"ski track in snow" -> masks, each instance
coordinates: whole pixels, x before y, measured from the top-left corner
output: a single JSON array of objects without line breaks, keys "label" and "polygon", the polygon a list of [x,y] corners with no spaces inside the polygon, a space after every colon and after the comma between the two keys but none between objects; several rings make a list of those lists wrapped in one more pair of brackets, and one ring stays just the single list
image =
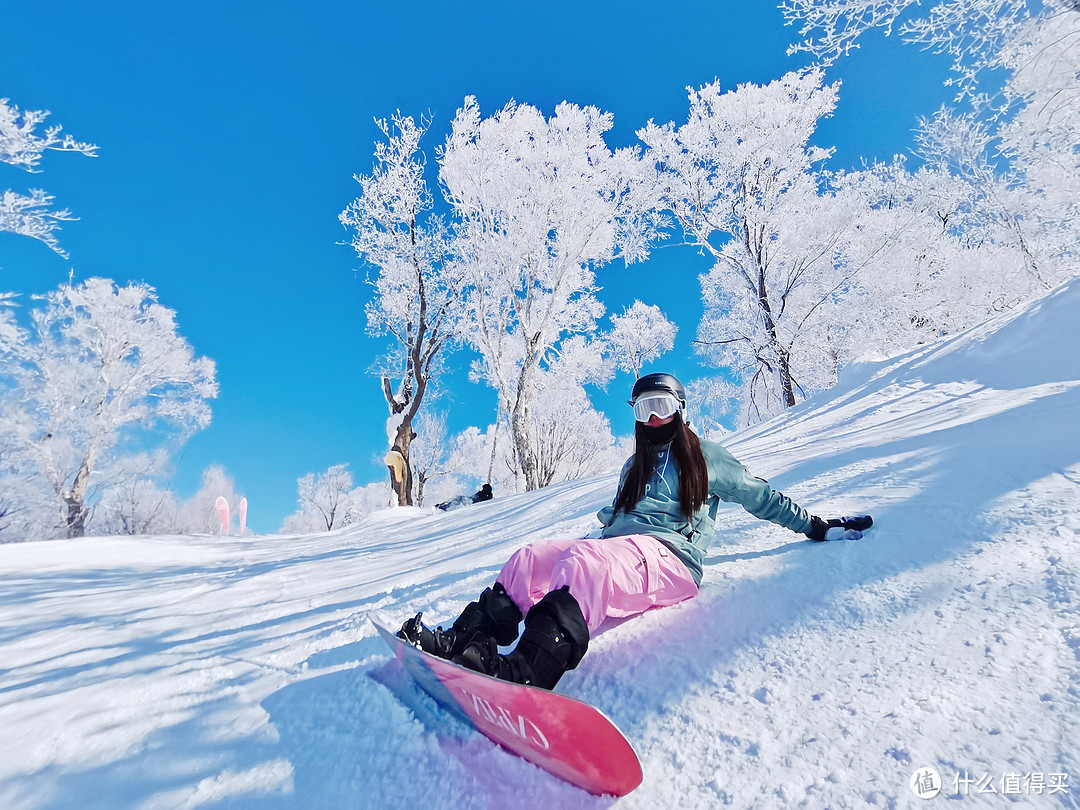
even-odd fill
[{"label": "ski track in snow", "polygon": [[[612,627],[596,637],[579,669],[566,674],[558,690],[598,706],[623,729],[643,760],[643,785],[623,800],[589,796],[501,750],[439,709],[409,681],[364,617],[371,611],[401,619],[422,609],[430,622],[447,622],[494,577],[515,547],[535,539],[584,535],[613,495],[615,475],[572,482],[439,515],[423,509],[390,509],[346,530],[317,536],[97,538],[0,546],[0,808],[488,808],[558,806],[567,808],[932,806],[953,797],[978,806],[1080,806],[1080,389],[1080,284],[1073,281],[1022,311],[893,359],[849,369],[834,390],[724,442],[751,469],[819,515],[872,511],[878,523],[861,541],[817,544],[724,506],[698,598]],[[1000,796],[1006,774],[1069,774],[1068,792]],[[925,806],[908,787],[912,774],[929,766],[943,776],[943,794]],[[955,796],[954,779],[991,777],[999,794]]]}]

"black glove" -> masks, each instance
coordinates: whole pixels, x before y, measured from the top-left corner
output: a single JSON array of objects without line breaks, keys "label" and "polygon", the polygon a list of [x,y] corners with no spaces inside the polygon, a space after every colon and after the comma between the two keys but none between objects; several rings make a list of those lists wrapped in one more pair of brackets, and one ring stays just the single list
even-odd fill
[{"label": "black glove", "polygon": [[812,525],[810,531],[805,534],[810,539],[815,541],[838,540],[856,540],[861,539],[863,532],[873,526],[873,518],[868,515],[861,515],[829,519],[827,520],[811,515],[811,521]]}]

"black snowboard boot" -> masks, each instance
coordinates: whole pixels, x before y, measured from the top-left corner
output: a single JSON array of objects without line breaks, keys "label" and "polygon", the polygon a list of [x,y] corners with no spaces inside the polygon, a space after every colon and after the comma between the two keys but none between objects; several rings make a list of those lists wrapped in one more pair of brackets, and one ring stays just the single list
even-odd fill
[{"label": "black snowboard boot", "polygon": [[471,602],[448,630],[443,630],[441,626],[432,629],[423,624],[420,613],[405,622],[397,633],[398,637],[428,653],[447,659],[460,655],[472,641],[488,639],[495,640],[497,644],[508,645],[516,639],[522,614],[499,582],[492,587],[485,590],[475,602]]},{"label": "black snowboard boot", "polygon": [[548,594],[530,610],[525,619],[525,629],[514,651],[507,656],[500,656],[492,639],[480,639],[470,644],[452,660],[469,668],[501,679],[551,690],[567,670],[575,668],[587,650],[589,638],[588,627],[577,602],[566,587]]}]

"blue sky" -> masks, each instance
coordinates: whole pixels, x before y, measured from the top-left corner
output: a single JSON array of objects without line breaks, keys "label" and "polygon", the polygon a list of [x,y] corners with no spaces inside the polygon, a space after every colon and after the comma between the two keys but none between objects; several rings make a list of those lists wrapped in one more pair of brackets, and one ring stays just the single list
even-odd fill
[{"label": "blue sky", "polygon": [[[296,478],[348,462],[359,484],[382,479],[386,408],[377,380],[366,371],[383,344],[364,335],[365,274],[336,216],[359,192],[352,175],[371,171],[375,119],[400,111],[434,118],[427,147],[439,145],[465,95],[476,95],[486,115],[513,99],[551,113],[559,101],[590,104],[615,114],[610,146],[637,143],[633,132],[649,120],[682,122],[687,110],[685,87],[719,79],[726,86],[769,81],[806,63],[784,52],[797,33],[770,2],[600,2],[496,3],[252,2],[164,4],[58,1],[17,4],[5,10],[5,41],[0,50],[0,94],[24,109],[47,109],[66,132],[100,145],[99,158],[46,154],[39,176],[0,166],[0,188],[42,187],[79,217],[58,234],[70,260],[29,239],[0,233],[0,290],[43,294],[73,276],[148,282],[177,314],[181,332],[200,354],[216,360],[221,389],[211,426],[186,444],[173,483],[181,497],[192,494],[206,465],[221,463],[250,501],[249,523],[257,532],[273,532],[296,507]],[[833,168],[910,151],[915,120],[947,102],[946,61],[882,36],[874,36],[828,75],[843,82],[838,111],[819,128],[816,143],[837,149]],[[702,373],[690,347],[701,311],[697,278],[708,264],[690,248],[667,248],[643,266],[610,265],[597,277],[608,312],[618,312],[636,298],[661,306],[681,327],[676,351],[661,361],[687,379]],[[461,378],[435,406],[449,412],[451,428],[461,429],[494,409],[493,393]],[[622,374],[593,401],[608,413],[615,433],[630,433],[633,418],[623,404],[631,379]],[[466,369],[470,355],[461,352],[450,363]]]}]

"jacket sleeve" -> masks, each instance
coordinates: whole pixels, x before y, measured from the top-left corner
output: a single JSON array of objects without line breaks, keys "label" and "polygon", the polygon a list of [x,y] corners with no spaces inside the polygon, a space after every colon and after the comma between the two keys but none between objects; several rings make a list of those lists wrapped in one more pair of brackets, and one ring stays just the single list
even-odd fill
[{"label": "jacket sleeve", "polygon": [[773,489],[766,480],[754,476],[725,449],[713,443],[707,457],[710,473],[710,485],[712,493],[724,501],[738,503],[748,512],[758,518],[770,521],[796,532],[805,534],[812,527],[808,512],[782,493]]}]

